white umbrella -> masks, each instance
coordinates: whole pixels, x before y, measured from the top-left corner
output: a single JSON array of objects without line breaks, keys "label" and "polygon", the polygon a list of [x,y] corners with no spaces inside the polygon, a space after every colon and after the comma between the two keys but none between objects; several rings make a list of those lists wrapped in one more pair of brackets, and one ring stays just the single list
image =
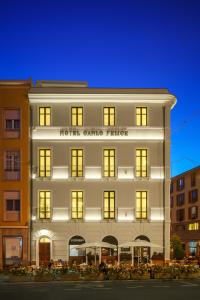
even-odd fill
[{"label": "white umbrella", "polygon": [[123,248],[132,247],[149,247],[162,248],[164,247],[159,245],[143,240],[137,240],[130,242],[126,242],[118,246],[121,247],[125,247]]},{"label": "white umbrella", "polygon": [[74,248],[78,249],[89,248],[111,248],[113,249],[117,247],[118,246],[109,243],[103,242],[92,242],[88,243],[84,243],[76,246]]},{"label": "white umbrella", "polygon": [[[80,249],[93,248],[95,249],[95,265],[96,263],[96,249],[98,248],[102,249],[100,248],[110,248],[114,249],[118,246],[117,245],[109,244],[111,243],[101,242],[92,242],[88,243],[85,243],[78,245],[72,248]],[[101,254],[100,256],[100,261],[101,259]]]},{"label": "white umbrella", "polygon": [[[126,248],[127,248],[131,247],[132,249],[132,264],[133,266],[134,258],[134,247],[148,247],[163,248],[163,246],[158,245],[147,241],[138,239],[139,240],[137,240],[130,242],[126,242],[119,245],[120,249],[121,247]],[[138,258],[138,265],[139,263],[139,256]]]}]

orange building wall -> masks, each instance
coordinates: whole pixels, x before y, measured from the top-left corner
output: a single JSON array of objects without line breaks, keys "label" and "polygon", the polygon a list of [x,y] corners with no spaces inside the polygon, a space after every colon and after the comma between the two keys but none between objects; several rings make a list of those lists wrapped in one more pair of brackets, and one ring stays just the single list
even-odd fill
[{"label": "orange building wall", "polygon": [[[28,93],[31,83],[30,81],[15,81],[5,83],[0,81],[0,269],[3,264],[3,235],[21,235],[23,238],[23,255],[22,260],[25,261],[29,259],[29,231],[30,203],[29,180],[29,110]],[[3,191],[15,190],[20,191],[20,220],[15,222],[11,221],[4,221],[4,206]],[[4,150],[13,150],[20,150],[20,174],[21,172],[20,180],[14,181],[4,179]],[[20,138],[4,138],[4,109],[10,109],[8,108],[20,109]]]}]

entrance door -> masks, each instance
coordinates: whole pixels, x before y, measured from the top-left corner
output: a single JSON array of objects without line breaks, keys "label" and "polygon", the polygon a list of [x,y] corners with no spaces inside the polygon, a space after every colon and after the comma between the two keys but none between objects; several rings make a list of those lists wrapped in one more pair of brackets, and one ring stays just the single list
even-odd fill
[{"label": "entrance door", "polygon": [[49,239],[45,238],[41,238],[43,239],[40,239],[39,246],[39,263],[40,265],[44,265],[47,266],[50,260],[50,243]]}]

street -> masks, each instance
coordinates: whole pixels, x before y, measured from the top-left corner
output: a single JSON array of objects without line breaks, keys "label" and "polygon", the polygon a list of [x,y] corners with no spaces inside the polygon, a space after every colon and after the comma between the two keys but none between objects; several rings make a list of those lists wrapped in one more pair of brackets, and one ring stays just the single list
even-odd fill
[{"label": "street", "polygon": [[165,280],[148,280],[146,281],[113,281],[93,282],[59,282],[37,283],[0,283],[0,299],[5,300],[18,299],[23,300],[42,300],[49,299],[47,300],[56,299],[88,299],[91,297],[96,299],[94,300],[111,299],[119,300],[130,299],[135,299],[148,300],[152,299],[157,300],[157,299],[168,300],[189,300],[192,296],[192,300],[200,300],[200,280],[173,280],[169,281]]}]

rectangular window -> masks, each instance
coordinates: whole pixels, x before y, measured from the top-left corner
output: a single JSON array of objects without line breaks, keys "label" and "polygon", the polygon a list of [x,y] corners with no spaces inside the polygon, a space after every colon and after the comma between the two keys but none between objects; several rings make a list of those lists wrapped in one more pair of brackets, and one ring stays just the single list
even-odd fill
[{"label": "rectangular window", "polygon": [[115,107],[104,107],[104,126],[115,126]]},{"label": "rectangular window", "polygon": [[104,157],[104,177],[115,177],[115,149],[104,149],[104,153],[103,151]]},{"label": "rectangular window", "polygon": [[199,223],[197,222],[193,223],[189,223],[188,226],[188,230],[191,231],[195,230],[199,230]]},{"label": "rectangular window", "polygon": [[189,241],[189,255],[192,256],[196,256],[198,243],[197,241]]},{"label": "rectangular window", "polygon": [[20,169],[20,152],[18,151],[6,151],[5,164],[5,171],[19,171]]},{"label": "rectangular window", "polygon": [[19,180],[20,178],[20,151],[5,151],[4,156],[4,175],[6,180]]},{"label": "rectangular window", "polygon": [[39,191],[39,218],[42,219],[50,219],[51,211],[51,192],[49,191]]},{"label": "rectangular window", "polygon": [[147,107],[136,107],[136,126],[147,126]]},{"label": "rectangular window", "polygon": [[72,149],[71,152],[71,176],[74,177],[83,177],[83,150],[81,149]]},{"label": "rectangular window", "polygon": [[171,196],[170,199],[170,208],[173,208],[173,196]]},{"label": "rectangular window", "polygon": [[18,191],[6,191],[3,193],[4,201],[4,221],[10,221],[15,222],[20,220],[20,192]]},{"label": "rectangular window", "polygon": [[177,206],[181,206],[184,205],[185,199],[185,194],[183,193],[179,194],[176,196],[177,203]]},{"label": "rectangular window", "polygon": [[147,177],[147,149],[136,149],[136,177]]},{"label": "rectangular window", "polygon": [[6,210],[9,211],[20,211],[20,200],[14,199],[15,200],[11,199],[7,199],[6,202]]},{"label": "rectangular window", "polygon": [[4,127],[5,129],[4,134],[6,138],[18,138],[20,134],[20,110],[18,109],[9,109],[4,111]]},{"label": "rectangular window", "polygon": [[114,219],[115,217],[115,191],[105,191],[104,194],[104,219]]},{"label": "rectangular window", "polygon": [[183,221],[185,218],[185,209],[178,209],[176,212],[176,217],[177,221]]},{"label": "rectangular window", "polygon": [[13,120],[7,119],[6,122],[6,130],[19,130],[20,128],[20,120]]},{"label": "rectangular window", "polygon": [[51,124],[51,107],[39,107],[39,126],[50,126]]},{"label": "rectangular window", "polygon": [[170,185],[170,193],[173,193],[173,182],[171,182]]},{"label": "rectangular window", "polygon": [[198,191],[196,188],[195,190],[189,191],[189,202],[192,203],[196,202],[198,199]]},{"label": "rectangular window", "polygon": [[83,126],[83,107],[72,107],[71,110],[71,125],[74,126]]},{"label": "rectangular window", "polygon": [[192,174],[191,175],[191,187],[194,187],[196,184],[196,174],[194,173]]},{"label": "rectangular window", "polygon": [[71,198],[72,204],[71,202],[72,212],[72,219],[82,219],[83,217],[83,192],[81,191],[72,191],[71,194]]},{"label": "rectangular window", "polygon": [[177,190],[179,191],[184,189],[185,181],[184,183],[184,178],[179,178],[177,181]]},{"label": "rectangular window", "polygon": [[198,207],[196,206],[191,206],[193,207],[189,207],[188,212],[189,219],[197,219],[198,217]]},{"label": "rectangular window", "polygon": [[51,150],[49,149],[39,149],[39,176],[42,177],[50,177],[51,175]]},{"label": "rectangular window", "polygon": [[22,257],[22,252],[23,242],[22,237],[14,236],[10,236],[8,237],[4,236],[3,238],[4,252],[4,256],[5,264],[8,265],[19,264]]},{"label": "rectangular window", "polygon": [[136,191],[136,219],[147,219],[147,191]]}]

